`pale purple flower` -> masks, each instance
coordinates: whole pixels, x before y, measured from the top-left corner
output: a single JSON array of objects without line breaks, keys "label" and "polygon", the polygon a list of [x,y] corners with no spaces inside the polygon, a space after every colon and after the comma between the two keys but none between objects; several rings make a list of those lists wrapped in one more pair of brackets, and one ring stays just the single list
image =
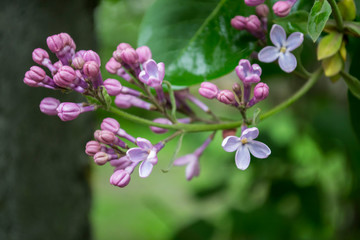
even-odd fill
[{"label": "pale purple flower", "polygon": [[264,48],[259,52],[258,57],[260,61],[268,63],[279,59],[278,61],[281,69],[286,72],[290,73],[295,69],[297,65],[297,61],[295,57],[291,52],[302,44],[304,38],[303,34],[299,32],[295,32],[291,34],[287,39],[286,34],[284,29],[280,25],[274,24],[271,30],[270,34],[270,38],[272,42],[275,46],[268,46]]},{"label": "pale purple flower", "polygon": [[164,63],[161,62],[157,64],[153,59],[146,61],[143,65],[144,70],[143,70],[139,73],[139,77],[140,81],[147,85],[155,88],[161,86],[165,73],[165,67]]},{"label": "pale purple flower", "polygon": [[139,136],[136,140],[137,147],[129,149],[126,153],[130,161],[134,162],[138,162],[142,161],[142,162],[139,168],[139,176],[143,178],[145,178],[149,176],[152,171],[154,165],[156,165],[158,161],[157,154],[157,152],[164,146],[159,146],[157,145],[153,146],[148,140],[140,137]]},{"label": "pale purple flower", "polygon": [[235,68],[236,72],[237,75],[242,82],[247,83],[256,83],[260,81],[261,80],[260,77],[262,73],[262,71],[261,67],[257,64],[253,64],[251,65],[249,61],[246,59],[241,59],[239,62],[238,66]]},{"label": "pale purple flower", "polygon": [[236,166],[241,170],[247,169],[250,163],[250,153],[257,158],[261,159],[266,158],[270,155],[271,151],[269,147],[263,143],[254,140],[259,134],[259,130],[255,127],[249,128],[243,131],[240,137],[233,136],[229,136],[224,139],[222,143],[224,150],[228,152],[232,152],[236,151],[235,160]]}]

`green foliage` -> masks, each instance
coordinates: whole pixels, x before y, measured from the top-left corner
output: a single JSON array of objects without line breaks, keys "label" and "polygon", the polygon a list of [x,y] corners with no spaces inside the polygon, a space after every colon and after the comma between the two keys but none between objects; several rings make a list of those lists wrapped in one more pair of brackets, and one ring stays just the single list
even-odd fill
[{"label": "green foliage", "polygon": [[346,20],[350,21],[355,19],[356,17],[356,6],[354,0],[341,0],[338,4],[339,9],[344,20]]},{"label": "green foliage", "polygon": [[166,67],[166,79],[175,85],[188,86],[207,80],[215,79],[232,71],[238,63],[239,59],[248,57],[254,48],[254,39],[245,31],[238,31],[233,28],[230,23],[231,19],[237,15],[249,16],[255,10],[245,5],[243,1],[217,0],[202,1],[200,0],[158,0],[147,12],[143,20],[140,34],[138,42],[139,45],[147,45],[152,49],[154,60],[164,62]]},{"label": "green foliage", "polygon": [[308,21],[308,32],[313,41],[315,42],[318,38],[323,30],[328,19],[332,11],[331,8],[330,4],[325,0],[316,0],[311,10]]},{"label": "green foliage", "polygon": [[301,32],[305,34],[307,33],[307,24],[309,16],[309,14],[305,11],[297,11],[285,17],[281,18],[274,19],[274,23],[281,25],[288,33],[297,32]]},{"label": "green foliage", "polygon": [[327,58],[336,54],[339,50],[341,46],[343,35],[339,33],[335,32],[332,32],[320,40],[317,51],[317,56],[318,60],[321,60]]},{"label": "green foliage", "polygon": [[354,132],[357,137],[357,138],[360,142],[360,123],[359,125],[360,113],[359,109],[360,103],[360,99],[355,97],[354,94],[351,93],[351,91],[348,91],[348,99],[349,105],[350,117],[353,129],[354,129]]}]

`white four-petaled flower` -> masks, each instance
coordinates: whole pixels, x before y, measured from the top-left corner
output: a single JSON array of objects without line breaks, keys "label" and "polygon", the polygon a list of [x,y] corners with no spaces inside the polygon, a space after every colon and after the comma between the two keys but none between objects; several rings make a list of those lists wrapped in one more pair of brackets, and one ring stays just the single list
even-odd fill
[{"label": "white four-petaled flower", "polygon": [[263,143],[254,140],[259,134],[259,130],[255,127],[249,128],[243,131],[240,137],[233,136],[229,136],[224,139],[222,143],[224,150],[228,152],[232,152],[236,151],[235,159],[236,165],[239,169],[243,170],[247,169],[250,163],[250,153],[257,158],[262,158],[260,159],[266,158],[270,155],[271,151],[269,147]]}]

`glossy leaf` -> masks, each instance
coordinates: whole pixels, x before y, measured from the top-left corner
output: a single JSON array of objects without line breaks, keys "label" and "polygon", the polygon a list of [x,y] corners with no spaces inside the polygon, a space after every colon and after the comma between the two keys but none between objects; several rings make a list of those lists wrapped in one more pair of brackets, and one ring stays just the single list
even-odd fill
[{"label": "glossy leaf", "polygon": [[138,45],[147,45],[151,48],[154,60],[165,62],[166,74],[165,78],[173,84],[183,86],[187,86],[207,80],[214,79],[224,75],[234,70],[240,59],[248,57],[253,50],[256,39],[245,31],[238,31],[232,28],[230,23],[231,19],[237,15],[248,16],[254,12],[254,8],[246,6],[243,1],[221,0],[210,0],[206,1],[196,0],[158,0],[154,4],[147,12],[143,20],[138,41]]},{"label": "glossy leaf", "polygon": [[331,8],[330,4],[325,0],[316,0],[311,10],[308,21],[308,32],[314,42],[317,40],[323,30],[328,19],[332,11]]},{"label": "glossy leaf", "polygon": [[332,32],[320,40],[317,50],[317,56],[318,60],[321,60],[329,57],[332,56],[337,53],[340,49],[342,41],[343,35],[339,33],[335,32]]},{"label": "glossy leaf", "polygon": [[275,23],[281,25],[288,33],[297,32],[307,33],[307,23],[309,15],[306,11],[299,11],[282,18],[278,18],[274,20]]},{"label": "glossy leaf", "polygon": [[341,0],[338,4],[339,9],[344,20],[349,21],[354,20],[356,17],[356,6],[354,0]]}]

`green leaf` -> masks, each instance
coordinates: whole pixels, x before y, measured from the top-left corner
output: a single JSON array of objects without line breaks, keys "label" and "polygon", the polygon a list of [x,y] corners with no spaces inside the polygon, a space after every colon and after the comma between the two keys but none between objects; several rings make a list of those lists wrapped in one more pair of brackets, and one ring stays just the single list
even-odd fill
[{"label": "green leaf", "polygon": [[254,13],[254,9],[245,5],[243,1],[223,0],[157,0],[147,12],[143,20],[138,41],[138,45],[147,45],[152,49],[153,57],[156,61],[165,63],[166,71],[166,79],[176,85],[189,86],[203,81],[217,78],[226,74],[234,70],[240,59],[248,57],[254,49],[256,39],[245,31],[239,31],[233,28],[230,23],[231,19],[237,15],[249,16]]},{"label": "green leaf", "polygon": [[331,8],[330,4],[325,0],[316,0],[311,10],[308,21],[308,32],[313,41],[315,42],[318,38],[323,30],[328,19],[332,11]]},{"label": "green leaf", "polygon": [[354,0],[343,0],[338,3],[338,5],[339,9],[344,20],[346,21],[350,21],[355,19],[356,17],[356,6]]},{"label": "green leaf", "polygon": [[309,16],[309,14],[305,11],[299,11],[282,18],[280,18],[274,19],[274,23],[281,25],[285,30],[285,31],[289,33],[296,32],[301,32],[306,34],[307,32],[307,24]]},{"label": "green leaf", "polygon": [[84,95],[87,100],[89,104],[94,105],[102,105],[100,101],[99,101],[95,98],[91,96]]},{"label": "green leaf", "polygon": [[321,60],[329,57],[332,56],[337,53],[340,49],[342,41],[343,36],[341,33],[333,32],[321,39],[321,40],[319,43],[317,50],[317,56],[318,60]]},{"label": "green leaf", "polygon": [[106,87],[102,87],[102,95],[104,98],[106,105],[106,109],[109,109],[111,105],[112,101],[112,99],[105,88]]},{"label": "green leaf", "polygon": [[349,90],[348,92],[348,98],[350,115],[351,123],[355,133],[355,134],[360,142],[360,126],[359,122],[360,116],[360,110],[359,112],[360,106],[360,99],[355,97]]},{"label": "green leaf", "polygon": [[350,34],[356,37],[360,37],[360,23],[358,22],[344,22],[344,26],[346,31]]},{"label": "green leaf", "polygon": [[339,73],[342,70],[343,66],[343,62],[342,58],[339,53],[336,54],[323,60],[322,63],[322,64],[324,71],[325,76],[329,77],[333,77]]}]

